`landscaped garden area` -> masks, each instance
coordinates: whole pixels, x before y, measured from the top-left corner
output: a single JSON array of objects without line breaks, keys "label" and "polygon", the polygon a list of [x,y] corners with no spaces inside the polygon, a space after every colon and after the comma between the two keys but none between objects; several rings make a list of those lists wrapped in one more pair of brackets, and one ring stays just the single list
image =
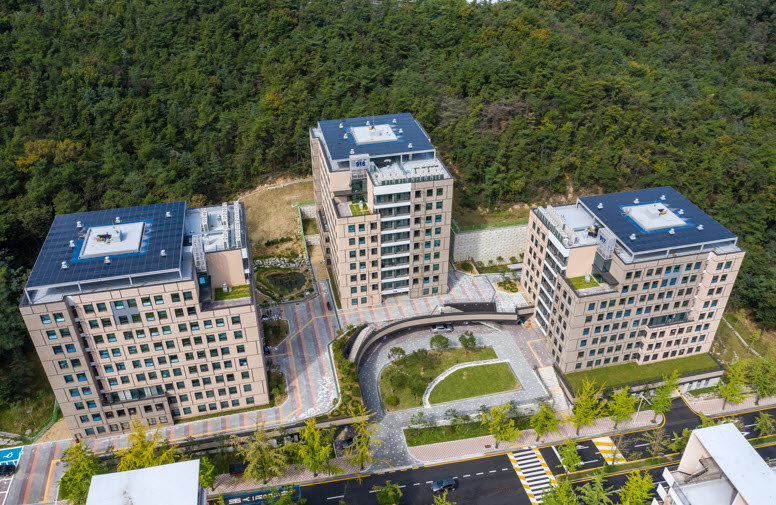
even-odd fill
[{"label": "landscaped garden area", "polygon": [[435,404],[518,389],[520,385],[508,363],[494,363],[462,368],[453,372],[437,384],[432,390],[429,396],[429,403]]},{"label": "landscaped garden area", "polygon": [[[490,435],[489,426],[481,422],[481,413],[471,416],[460,414],[453,408],[446,410],[445,419],[450,424],[438,426],[426,418],[422,412],[413,416],[411,420],[411,426],[404,429],[404,433],[407,445],[411,447]],[[516,426],[520,431],[530,429],[530,417],[518,416],[514,405],[510,403],[507,407],[507,414],[509,418],[514,419]]]},{"label": "landscaped garden area", "polygon": [[351,203],[349,206],[352,216],[366,215],[370,213],[368,206],[365,201],[360,203]]},{"label": "landscaped garden area", "polygon": [[663,376],[669,376],[676,370],[683,376],[695,373],[719,369],[718,364],[707,353],[648,364],[639,365],[634,362],[625,364],[603,367],[586,371],[570,373],[565,375],[565,379],[569,386],[576,392],[581,388],[585,379],[607,389],[612,389],[627,385],[637,385],[661,380]]},{"label": "landscaped garden area", "polygon": [[[257,260],[259,266],[255,267],[258,291],[274,302],[279,302],[300,299],[312,292],[313,286],[311,276],[306,261],[300,260],[272,259],[270,260]],[[271,265],[263,266],[270,261],[278,264],[278,266]]]},{"label": "landscaped garden area", "polygon": [[[399,347],[391,349],[393,362],[384,369],[380,378],[379,387],[383,403],[387,411],[392,411],[418,407],[422,405],[422,396],[429,384],[438,376],[455,364],[493,359],[497,358],[495,351],[489,347],[475,347],[471,349],[458,348],[431,350],[421,349],[406,355],[402,355],[403,351]],[[460,398],[477,395],[470,394]]]},{"label": "landscaped garden area", "polygon": [[351,409],[356,410],[359,405],[363,408],[363,400],[358,382],[358,377],[356,371],[355,364],[348,360],[344,355],[342,349],[344,345],[353,333],[361,330],[363,326],[354,327],[349,325],[345,330],[338,330],[338,336],[333,342],[332,346],[335,365],[340,387],[341,397],[339,405],[328,415],[321,416],[317,419],[335,418],[347,415]]},{"label": "landscaped garden area", "polygon": [[569,278],[568,281],[574,289],[578,290],[593,287],[595,287],[599,285],[598,281],[592,276],[588,276],[588,278],[585,276],[578,276],[580,277]]},{"label": "landscaped garden area", "polygon": [[508,292],[513,293],[517,293],[519,290],[519,286],[518,282],[514,279],[504,278],[505,279],[497,283],[497,287],[502,290]]},{"label": "landscaped garden area", "polygon": [[267,321],[263,321],[263,331],[265,339],[265,344],[272,347],[278,346],[289,334],[289,328],[287,320],[279,319],[281,320]]}]

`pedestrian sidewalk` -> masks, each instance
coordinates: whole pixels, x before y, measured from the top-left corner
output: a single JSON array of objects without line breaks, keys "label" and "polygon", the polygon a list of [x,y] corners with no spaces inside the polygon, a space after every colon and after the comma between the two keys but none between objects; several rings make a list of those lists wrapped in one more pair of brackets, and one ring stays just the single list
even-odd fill
[{"label": "pedestrian sidewalk", "polygon": [[724,399],[720,398],[715,398],[700,400],[691,400],[691,395],[682,394],[682,396],[689,407],[697,413],[701,413],[707,416],[714,416],[731,415],[743,411],[763,409],[776,405],[776,396],[773,396],[760,399],[759,404],[755,404],[755,396],[750,396],[746,398],[739,404],[734,404],[729,402],[725,403]]},{"label": "pedestrian sidewalk", "polygon": [[[217,476],[213,487],[207,489],[208,496],[216,496],[220,494],[224,495],[278,487],[286,485],[299,484],[323,480],[329,476],[322,474],[314,477],[312,472],[305,467],[300,465],[292,465],[286,470],[282,476],[271,479],[266,485],[260,481],[255,481],[239,476],[233,476],[229,474],[223,474]],[[335,476],[351,476],[357,474],[357,469],[347,464],[344,458],[335,458],[331,460],[332,464],[341,467],[344,471],[343,473],[335,474]]]},{"label": "pedestrian sidewalk", "polygon": [[[533,445],[541,445],[557,443],[569,438],[575,438],[584,439],[596,436],[600,437],[614,432],[614,422],[607,418],[600,418],[592,425],[581,428],[579,436],[576,432],[576,428],[569,422],[564,422],[560,427],[560,433],[554,433],[546,435],[537,441],[536,432],[531,429],[522,432],[517,442],[512,444],[501,443],[497,450],[495,440],[492,436],[485,436],[413,447],[409,447],[409,451],[412,457],[425,463],[453,460],[501,451],[507,449],[514,450]],[[620,423],[617,432],[626,432],[659,426],[662,422],[662,416],[658,416],[653,424],[654,411],[649,410],[640,412],[637,418],[624,423]]]}]

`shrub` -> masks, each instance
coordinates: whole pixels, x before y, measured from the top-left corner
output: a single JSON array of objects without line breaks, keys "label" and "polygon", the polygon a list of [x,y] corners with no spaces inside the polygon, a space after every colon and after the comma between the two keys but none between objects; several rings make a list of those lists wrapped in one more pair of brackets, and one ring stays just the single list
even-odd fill
[{"label": "shrub", "polygon": [[510,263],[515,264],[513,263],[517,263],[517,258],[515,256],[511,256],[510,259]]},{"label": "shrub", "polygon": [[472,264],[467,261],[465,263],[464,261],[461,265],[462,270],[466,272],[470,272],[474,269],[473,268]]},{"label": "shrub", "polygon": [[394,406],[398,405],[398,399],[397,397],[393,395],[389,395],[384,400],[386,405],[390,406]]},{"label": "shrub", "polygon": [[[268,247],[281,244],[287,242],[289,242],[293,240],[293,238],[289,236],[285,236],[276,239],[272,239],[265,242],[265,246]],[[297,255],[292,256],[295,258],[296,256]]]},{"label": "shrub", "polygon": [[354,397],[359,397],[361,396],[361,392],[359,387],[358,386],[354,386],[352,390],[352,393]]},{"label": "shrub", "polygon": [[433,349],[447,349],[449,346],[449,339],[441,334],[436,334],[431,338],[430,343],[430,347]]}]

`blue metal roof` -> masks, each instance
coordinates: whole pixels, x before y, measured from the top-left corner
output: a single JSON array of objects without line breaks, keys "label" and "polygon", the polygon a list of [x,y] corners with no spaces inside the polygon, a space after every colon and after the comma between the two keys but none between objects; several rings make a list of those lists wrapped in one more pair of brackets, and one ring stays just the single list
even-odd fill
[{"label": "blue metal roof", "polygon": [[[333,161],[349,159],[351,148],[355,155],[368,154],[372,157],[387,156],[400,153],[429,151],[435,149],[425,132],[415,118],[408,113],[333,120],[319,121],[318,124]],[[387,142],[357,145],[350,134],[346,140],[343,136],[351,127],[366,126],[367,120],[371,125],[390,124],[399,140]],[[409,142],[413,144],[412,150],[408,146]],[[343,128],[338,127],[343,123]],[[392,123],[395,118],[396,124]],[[401,128],[402,134],[398,133]]]},{"label": "blue metal roof", "polygon": [[[702,243],[710,243],[735,239],[735,235],[692,203],[672,187],[662,187],[585,197],[579,199],[596,217],[601,223],[614,233],[623,244],[634,253],[689,246]],[[685,226],[675,227],[673,235],[669,233],[669,228],[647,231],[643,229],[632,219],[622,211],[623,207],[633,206],[636,199],[640,200],[638,206],[653,203],[660,203],[675,213],[683,211],[680,217],[686,222]],[[629,240],[632,234],[636,235],[636,240]],[[599,203],[604,205],[602,209],[598,208]],[[702,229],[698,230],[698,225],[702,225]]]},{"label": "blue metal roof", "polygon": [[[180,269],[186,202],[160,204],[60,215],[56,216],[27,283],[28,288],[53,285],[58,285],[109,278]],[[78,258],[84,241],[82,233],[90,227],[112,225],[119,216],[122,223],[144,222],[144,229],[139,252],[112,255],[110,264],[105,264],[104,257]],[[77,221],[82,223],[84,229],[78,230]],[[75,248],[70,247],[70,240],[77,242]],[[61,267],[63,261],[68,263],[67,270]],[[163,248],[166,252],[166,257],[159,254]],[[165,217],[169,210],[171,218]]]}]

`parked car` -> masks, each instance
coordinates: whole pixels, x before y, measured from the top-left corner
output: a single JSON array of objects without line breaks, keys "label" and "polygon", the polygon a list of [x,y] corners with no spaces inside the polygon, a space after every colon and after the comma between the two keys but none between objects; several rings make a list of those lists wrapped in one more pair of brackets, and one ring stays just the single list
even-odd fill
[{"label": "parked car", "polygon": [[13,475],[16,471],[17,469],[16,465],[12,464],[3,464],[1,465],[0,466],[0,477],[7,477]]},{"label": "parked car", "polygon": [[431,332],[433,333],[437,333],[452,332],[453,328],[452,324],[448,323],[439,323],[431,326]]},{"label": "parked car", "polygon": [[451,478],[446,479],[438,480],[432,483],[432,493],[439,493],[447,491],[452,491],[457,489],[458,485],[457,479]]}]

